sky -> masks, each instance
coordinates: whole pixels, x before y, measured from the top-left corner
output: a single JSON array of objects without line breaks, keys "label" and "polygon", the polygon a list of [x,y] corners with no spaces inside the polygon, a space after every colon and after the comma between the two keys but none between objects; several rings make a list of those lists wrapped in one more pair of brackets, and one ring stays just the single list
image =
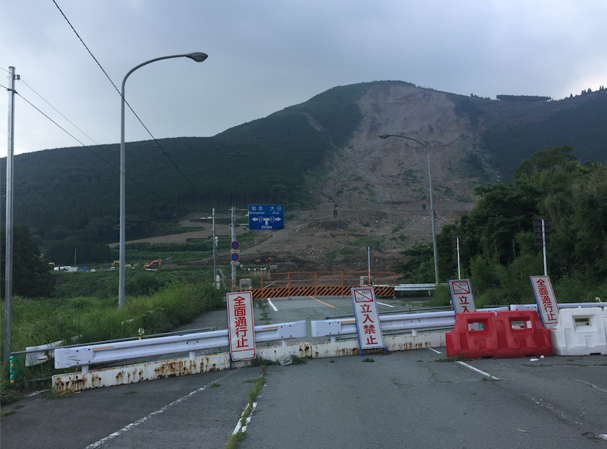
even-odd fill
[{"label": "sky", "polygon": [[[193,52],[206,52],[209,58],[200,64],[185,58],[158,61],[134,71],[126,83],[126,98],[155,139],[188,136],[207,137],[307,100],[335,86],[382,80],[399,80],[442,91],[493,98],[500,94],[548,96],[559,99],[607,84],[607,2],[601,0],[169,0],[0,0],[0,86],[9,87],[8,68],[13,65],[21,79],[16,81],[14,154],[57,148],[120,142],[120,96],[106,76],[120,89],[123,77],[134,67],[150,59]],[[0,156],[7,157],[9,92],[0,95]],[[128,111],[126,123],[126,141],[151,140],[150,135]],[[29,104],[27,100],[63,128],[65,132]],[[71,26],[90,50],[92,57]]]}]

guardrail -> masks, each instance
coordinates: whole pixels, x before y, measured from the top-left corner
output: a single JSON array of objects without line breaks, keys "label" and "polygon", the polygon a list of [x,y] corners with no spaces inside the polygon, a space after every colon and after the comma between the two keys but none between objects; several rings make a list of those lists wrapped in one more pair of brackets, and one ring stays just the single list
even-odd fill
[{"label": "guardrail", "polygon": [[[424,284],[399,284],[394,286],[395,291],[423,291],[428,290],[428,291],[436,289],[436,283],[426,283]],[[448,285],[446,284],[438,284],[441,285]]]},{"label": "guardrail", "polygon": [[[445,311],[443,312],[433,312],[390,315],[379,315],[381,331],[383,332],[405,330],[413,330],[415,336],[418,329],[424,329],[454,326],[455,320],[455,315],[454,311]],[[320,337],[331,336],[331,343],[335,343],[337,335],[352,334],[357,334],[355,319],[351,318],[335,319],[311,321],[311,337]]]},{"label": "guardrail", "polygon": [[[101,344],[84,345],[66,348],[55,348],[55,368],[69,368],[77,366],[81,367],[83,375],[88,373],[88,366],[92,364],[112,362],[142,357],[188,352],[192,361],[197,350],[229,346],[228,330],[220,330],[207,332],[142,340],[126,341],[109,344]],[[290,338],[306,338],[306,320],[267,326],[255,326],[255,341],[260,342],[276,340],[282,340],[282,346],[287,346],[286,340]]]},{"label": "guardrail", "polygon": [[[56,368],[70,368],[76,366],[82,367],[83,374],[88,372],[88,365],[125,360],[136,358],[188,352],[191,359],[197,350],[229,346],[227,329],[218,331],[202,332],[189,334],[173,335],[137,340],[117,340],[81,345],[55,347],[56,343],[30,348],[26,351],[16,352],[11,354],[25,354],[36,364],[52,358],[51,352],[54,352]],[[455,324],[455,312],[450,311],[395,314],[380,314],[380,324],[382,332],[393,332],[411,330],[415,337],[417,330],[449,327]],[[306,320],[294,322],[255,327],[255,342],[281,340],[283,346],[287,346],[287,338],[306,338]],[[354,317],[311,321],[311,337],[324,337],[329,336],[334,344],[338,335],[357,334]],[[537,304],[524,304],[481,309],[477,311],[522,310],[537,310]],[[607,303],[569,303],[559,304],[559,308],[607,307]],[[420,285],[436,285],[434,284],[416,284]]]},{"label": "guardrail", "polygon": [[[398,314],[392,315],[380,315],[379,318],[382,333],[399,331],[411,330],[413,336],[417,336],[417,331],[422,329],[427,330],[454,326],[455,322],[455,312],[452,310],[448,311]],[[331,343],[335,343],[337,335],[353,334],[357,333],[355,319],[353,318],[347,318],[311,321],[311,337],[322,337],[331,336]],[[509,307],[500,307],[496,308],[489,308],[478,310],[487,312],[508,311]]]}]

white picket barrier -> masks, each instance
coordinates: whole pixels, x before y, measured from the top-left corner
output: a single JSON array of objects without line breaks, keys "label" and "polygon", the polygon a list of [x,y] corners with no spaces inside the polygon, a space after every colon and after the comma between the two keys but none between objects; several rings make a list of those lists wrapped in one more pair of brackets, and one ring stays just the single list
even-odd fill
[{"label": "white picket barrier", "polygon": [[[88,372],[88,365],[93,364],[111,362],[136,358],[188,352],[192,360],[197,350],[229,346],[228,330],[215,331],[119,342],[96,344],[65,348],[55,348],[55,368],[67,368],[81,366],[83,374]],[[255,342],[263,342],[277,340],[282,340],[282,346],[286,346],[286,340],[290,338],[306,338],[306,320],[265,326],[255,326]]]},{"label": "white picket barrier", "polygon": [[598,306],[593,308],[571,308],[561,309],[557,326],[550,331],[554,355],[567,356],[577,356],[595,354],[607,355],[607,312]]}]

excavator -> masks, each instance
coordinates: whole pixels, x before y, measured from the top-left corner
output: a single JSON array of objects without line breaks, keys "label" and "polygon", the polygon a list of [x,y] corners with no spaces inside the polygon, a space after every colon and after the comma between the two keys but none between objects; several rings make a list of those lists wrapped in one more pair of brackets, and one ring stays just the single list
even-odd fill
[{"label": "excavator", "polygon": [[[161,264],[161,259],[151,261],[149,264],[144,264],[144,268],[148,270],[151,270],[156,268],[160,268]],[[158,263],[157,267],[154,267],[155,262],[156,263]]]}]

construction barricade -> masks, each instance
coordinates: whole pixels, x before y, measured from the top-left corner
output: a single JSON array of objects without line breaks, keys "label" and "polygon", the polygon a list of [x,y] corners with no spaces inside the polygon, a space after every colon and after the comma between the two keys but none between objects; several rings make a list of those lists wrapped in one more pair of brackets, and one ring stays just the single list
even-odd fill
[{"label": "construction barricade", "polygon": [[461,355],[466,358],[472,359],[485,358],[508,358],[530,356],[552,356],[552,346],[550,336],[550,331],[542,326],[539,316],[536,311],[500,311],[496,313],[488,312],[462,313],[457,314],[453,331],[446,334],[447,355],[451,357]]},{"label": "construction barricade", "polygon": [[598,306],[593,308],[561,309],[557,326],[550,331],[554,354],[563,356],[575,356],[599,354],[603,355],[607,355],[607,312]]}]

